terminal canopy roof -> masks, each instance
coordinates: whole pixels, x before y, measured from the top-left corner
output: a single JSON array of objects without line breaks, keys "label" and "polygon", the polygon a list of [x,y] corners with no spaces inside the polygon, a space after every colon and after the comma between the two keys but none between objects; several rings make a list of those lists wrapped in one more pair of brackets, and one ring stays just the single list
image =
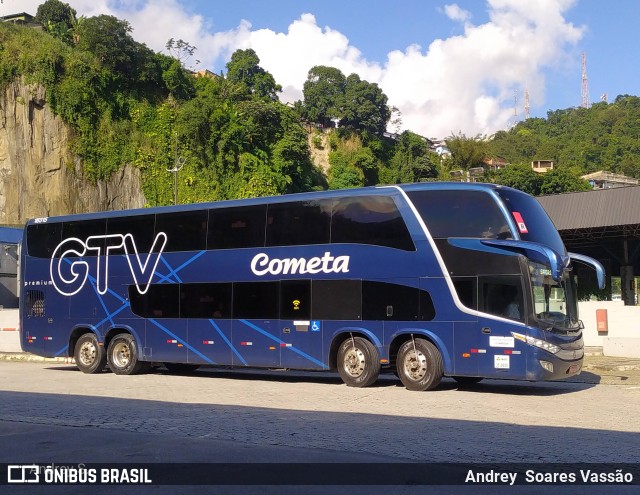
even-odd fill
[{"label": "terminal canopy roof", "polygon": [[596,258],[604,264],[609,275],[620,276],[620,266],[634,266],[634,274],[640,274],[640,186],[630,186],[582,192],[544,196],[537,198],[547,212],[559,231],[568,251],[576,252]]}]

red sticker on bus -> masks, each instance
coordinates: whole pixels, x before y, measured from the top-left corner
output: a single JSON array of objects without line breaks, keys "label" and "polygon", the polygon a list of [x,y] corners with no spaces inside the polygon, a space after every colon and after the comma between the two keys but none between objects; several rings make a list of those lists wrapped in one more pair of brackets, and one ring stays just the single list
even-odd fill
[{"label": "red sticker on bus", "polygon": [[520,213],[518,212],[512,212],[513,216],[516,221],[518,228],[520,233],[524,234],[528,233],[528,230]]}]

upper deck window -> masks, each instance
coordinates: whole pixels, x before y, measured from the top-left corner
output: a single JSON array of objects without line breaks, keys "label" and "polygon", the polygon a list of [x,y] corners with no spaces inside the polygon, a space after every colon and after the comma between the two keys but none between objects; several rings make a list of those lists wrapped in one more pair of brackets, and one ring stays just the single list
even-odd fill
[{"label": "upper deck window", "polygon": [[211,209],[209,213],[208,241],[207,243],[208,249],[222,249],[237,248],[260,247],[264,246],[266,218],[266,205],[256,205],[254,206],[246,206]]},{"label": "upper deck window", "polygon": [[[409,231],[393,198],[382,195],[360,196],[216,208],[177,212],[173,211],[95,219],[29,225],[27,232],[28,254],[32,256],[47,258],[52,256],[57,246],[65,239],[78,238],[82,243],[90,236],[121,235],[132,234],[139,254],[150,251],[159,233],[166,234],[167,239],[164,252],[287,246],[318,245],[334,243],[365,244],[414,251],[415,247]],[[100,240],[93,239],[91,246],[95,247]]]},{"label": "upper deck window", "polygon": [[295,202],[270,204],[268,207],[266,239],[266,246],[285,246],[319,244],[328,244],[330,239],[331,203],[329,199],[319,201],[299,201]]},{"label": "upper deck window", "polygon": [[492,196],[483,191],[459,190],[452,189],[450,190],[428,190],[407,192],[409,197],[416,207],[433,238],[465,237],[478,238],[508,239],[512,237],[509,226],[504,214]]},{"label": "upper deck window", "polygon": [[405,223],[393,199],[388,196],[359,196],[361,197],[342,198],[337,201],[334,207],[331,225],[331,243],[352,243],[378,245],[411,251],[415,250],[412,239]]}]

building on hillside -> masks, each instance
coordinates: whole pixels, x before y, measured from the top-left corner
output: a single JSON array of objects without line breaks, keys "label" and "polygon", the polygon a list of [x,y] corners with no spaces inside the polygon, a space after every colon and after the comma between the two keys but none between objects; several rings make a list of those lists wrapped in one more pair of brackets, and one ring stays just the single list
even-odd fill
[{"label": "building on hillside", "polygon": [[605,171],[600,171],[581,176],[581,178],[587,180],[591,185],[593,189],[605,189],[638,185],[640,181],[637,179],[625,176],[621,174],[617,174]]},{"label": "building on hillside", "polygon": [[483,167],[488,170],[492,171],[496,171],[504,168],[509,165],[509,164],[504,157],[496,156],[497,157],[488,157],[483,160]]},{"label": "building on hillside", "polygon": [[550,160],[536,160],[531,162],[531,166],[534,172],[539,173],[545,173],[554,168],[554,161]]},{"label": "building on hillside", "polygon": [[35,17],[25,12],[20,13],[12,14],[4,16],[0,16],[0,21],[14,24],[40,28],[42,27],[35,19]]},{"label": "building on hillside", "polygon": [[436,153],[442,158],[450,157],[451,153],[447,146],[446,140],[428,139],[429,147],[430,150]]},{"label": "building on hillside", "polygon": [[209,78],[214,79],[221,76],[219,76],[208,69],[203,69],[198,71],[194,71],[193,74],[195,78],[205,77]]}]

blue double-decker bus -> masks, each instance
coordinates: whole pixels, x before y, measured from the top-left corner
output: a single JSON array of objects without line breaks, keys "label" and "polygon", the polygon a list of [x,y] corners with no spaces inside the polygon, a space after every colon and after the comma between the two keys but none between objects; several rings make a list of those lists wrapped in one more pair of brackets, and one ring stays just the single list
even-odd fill
[{"label": "blue double-decker bus", "polygon": [[508,187],[473,183],[424,183],[416,184],[289,195],[276,197],[33,219],[26,224],[22,247],[21,340],[24,351],[44,356],[73,356],[80,371],[93,374],[107,368],[119,375],[135,374],[160,364],[175,372],[209,366],[336,370],[348,386],[363,387],[373,384],[383,370],[394,371],[408,390],[428,390],[437,387],[444,375],[468,384],[487,378],[551,381],[580,373],[583,357],[582,324],[578,317],[574,261],[594,266],[600,286],[604,285],[603,267],[593,259],[567,252],[556,229],[539,203],[529,195]]}]

